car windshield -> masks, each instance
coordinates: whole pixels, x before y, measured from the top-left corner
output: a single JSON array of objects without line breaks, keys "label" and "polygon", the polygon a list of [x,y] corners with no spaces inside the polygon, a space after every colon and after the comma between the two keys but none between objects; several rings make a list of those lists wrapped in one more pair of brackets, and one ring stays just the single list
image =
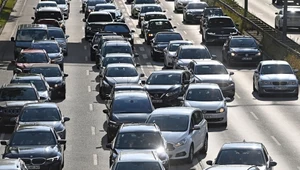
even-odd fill
[{"label": "car windshield", "polygon": [[294,74],[293,70],[292,69],[289,65],[283,64],[270,64],[268,65],[263,65],[261,69],[261,74]]},{"label": "car windshield", "polygon": [[93,15],[89,15],[88,20],[88,22],[112,22],[113,20],[112,16],[109,14],[91,14]]},{"label": "car windshield", "polygon": [[116,6],[112,5],[108,5],[103,4],[96,6],[94,10],[95,11],[97,11],[109,9],[116,9]]},{"label": "car windshield", "polygon": [[103,67],[105,67],[109,64],[116,63],[125,63],[134,64],[134,63],[131,57],[107,57],[103,59]]},{"label": "car windshield", "polygon": [[208,27],[212,28],[213,27],[219,28],[222,27],[234,27],[234,25],[233,21],[229,18],[215,18],[213,19],[209,19],[208,23]]},{"label": "car windshield", "polygon": [[22,111],[19,120],[21,122],[32,122],[49,121],[61,121],[61,118],[59,110],[56,108],[49,108],[45,107],[41,108],[37,107],[25,107]]},{"label": "car windshield", "polygon": [[177,51],[178,48],[182,45],[192,45],[192,43],[172,43],[171,45],[170,43],[168,50],[172,52]]},{"label": "car windshield", "polygon": [[156,42],[169,42],[175,40],[183,40],[182,36],[178,33],[172,34],[173,33],[169,33],[167,34],[156,34],[155,38]]},{"label": "car windshield", "polygon": [[211,59],[211,56],[209,52],[206,48],[188,48],[184,49],[181,49],[178,55],[178,59]]},{"label": "car windshield", "polygon": [[29,131],[25,132],[15,132],[12,136],[11,140],[10,141],[10,146],[17,146],[36,145],[56,145],[56,140],[54,135],[49,131]]},{"label": "car windshield", "polygon": [[21,55],[16,59],[17,63],[47,63],[49,62],[49,58],[47,57],[45,53],[21,53]]},{"label": "car windshield", "polygon": [[45,19],[49,18],[50,19],[55,19],[59,21],[60,21],[64,18],[63,17],[61,12],[50,12],[46,11],[48,12],[40,12],[36,13],[35,18],[36,16],[35,20]]},{"label": "car windshield", "polygon": [[54,1],[58,4],[66,4],[66,0],[51,0],[49,1]]},{"label": "car windshield", "polygon": [[153,14],[149,15],[145,15],[145,16],[144,20],[147,21],[151,20],[152,19],[167,19],[166,15],[160,14]]},{"label": "car windshield", "polygon": [[57,7],[57,4],[53,3],[40,3],[38,4],[36,9],[38,9],[44,7]]},{"label": "car windshield", "polygon": [[[115,11],[106,11],[109,12],[114,20],[115,18],[116,20],[116,15],[119,16],[119,14]],[[107,10],[103,10],[105,11]]]},{"label": "car windshield", "polygon": [[103,50],[101,50],[101,52],[103,51],[103,55],[104,57],[106,54],[113,53],[125,53],[129,54],[127,53],[131,54],[133,53],[132,50],[131,46],[127,45],[121,46],[107,46],[103,45],[102,48]]},{"label": "car windshield", "polygon": [[48,31],[49,37],[53,38],[51,37],[56,38],[60,38],[64,39],[65,37],[65,35],[62,29],[55,30],[49,29]]},{"label": "car windshield", "polygon": [[223,99],[223,97],[221,91],[218,89],[206,89],[202,88],[204,89],[189,89],[186,95],[186,100],[195,101],[204,101],[202,102],[211,101],[222,101]]},{"label": "car windshield", "polygon": [[135,0],[135,4],[154,4],[157,2],[154,0]]},{"label": "car windshield", "polygon": [[106,72],[106,76],[109,77],[134,77],[138,76],[138,73],[134,67],[110,67],[108,68],[107,68]]},{"label": "car windshield", "polygon": [[224,15],[222,9],[208,9],[204,10],[204,16],[223,16]]},{"label": "car windshield", "polygon": [[107,3],[106,0],[88,0],[87,2],[87,6],[96,6],[98,4],[102,4]]},{"label": "car windshield", "polygon": [[24,29],[22,30],[18,30],[16,38],[16,41],[30,41],[30,42],[34,40],[36,41],[43,40],[47,40],[48,38],[48,31],[43,29]]},{"label": "car windshield", "polygon": [[34,88],[5,88],[0,90],[0,101],[31,101],[38,100],[38,97]]},{"label": "car windshield", "polygon": [[248,38],[233,38],[232,40],[231,38],[230,44],[229,44],[231,48],[241,47],[252,48],[257,48],[257,44],[255,40],[256,39]]},{"label": "car windshield", "polygon": [[116,99],[113,101],[112,110],[114,114],[118,114],[135,113],[151,113],[153,109],[152,110],[152,105],[150,100],[148,98],[144,97],[125,98],[123,97],[124,98],[120,98]]},{"label": "car windshield", "polygon": [[189,121],[189,116],[187,115],[177,115],[173,114],[175,115],[156,115],[150,116],[150,117],[147,121],[147,123],[154,123],[159,126],[160,130],[163,131],[179,132],[183,132],[187,130],[188,129]]},{"label": "car windshield", "polygon": [[58,44],[54,43],[33,43],[32,46],[32,48],[37,49],[43,49],[48,53],[58,53],[60,52],[60,48],[59,48]]},{"label": "car windshield", "polygon": [[114,24],[116,25],[106,25],[103,30],[103,31],[107,31],[119,33],[129,33],[130,31],[130,30],[127,25],[120,25]]},{"label": "car windshield", "polygon": [[196,65],[194,72],[194,74],[200,75],[217,74],[228,74],[227,70],[224,65]]},{"label": "car windshield", "polygon": [[205,3],[192,3],[188,4],[186,8],[189,9],[203,9],[207,7],[208,5]]},{"label": "car windshield", "polygon": [[159,6],[143,6],[141,9],[140,13],[155,12],[162,12],[162,8]]},{"label": "car windshield", "polygon": [[151,85],[168,85],[181,84],[181,74],[167,73],[169,74],[151,74],[149,78],[147,79],[146,84]]},{"label": "car windshield", "polygon": [[151,22],[150,20],[148,27],[148,29],[151,29],[149,30],[154,29],[173,29],[173,28],[170,22],[168,21],[157,21]]},{"label": "car windshield", "polygon": [[57,67],[48,67],[50,68],[42,67],[35,67],[30,69],[30,73],[34,73],[41,74],[45,77],[61,77],[62,75],[62,74],[59,68]]},{"label": "car windshield", "polygon": [[128,162],[119,162],[116,164],[114,169],[117,170],[162,170],[162,169],[159,163],[157,162],[135,162],[132,161]]},{"label": "car windshield", "polygon": [[[127,132],[123,133],[119,133],[119,134],[116,139],[115,148],[120,149],[156,149],[160,148],[163,144],[163,141],[161,136],[159,132]],[[137,129],[138,131],[138,126]]]},{"label": "car windshield", "polygon": [[10,81],[12,82],[10,83],[30,83],[34,84],[38,92],[39,91],[45,91],[47,90],[45,82],[42,80],[25,80],[19,79],[15,79]]},{"label": "car windshield", "polygon": [[222,165],[229,165],[242,164],[251,165],[262,166],[266,164],[262,151],[253,149],[252,148],[250,149],[231,149],[221,150],[216,160],[215,164]]}]

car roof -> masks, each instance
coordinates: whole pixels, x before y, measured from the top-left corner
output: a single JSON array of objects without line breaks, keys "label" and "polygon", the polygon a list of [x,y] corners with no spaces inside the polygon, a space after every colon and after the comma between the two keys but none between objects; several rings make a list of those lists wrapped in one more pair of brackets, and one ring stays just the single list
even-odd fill
[{"label": "car roof", "polygon": [[41,49],[24,49],[20,52],[23,53],[45,53],[45,50]]},{"label": "car roof", "polygon": [[128,41],[124,40],[110,40],[112,41],[107,41],[105,42],[105,46],[126,46],[124,45],[128,46],[126,45],[131,46],[131,45]]},{"label": "car roof", "polygon": [[110,53],[106,54],[105,58],[114,57],[119,57],[126,58],[124,57],[132,58],[132,55],[128,53]]},{"label": "car roof", "polygon": [[154,151],[149,151],[137,150],[133,150],[131,151],[122,151],[119,153],[118,162],[158,162],[158,160],[156,154],[155,155]]},{"label": "car roof", "polygon": [[262,143],[256,142],[233,142],[229,143],[225,143],[222,147],[221,150],[230,149],[262,149]]},{"label": "car roof", "polygon": [[117,6],[115,5],[110,3],[107,3],[103,4],[96,4],[95,8],[96,7],[101,6]]},{"label": "car roof", "polygon": [[179,47],[182,49],[207,49],[207,47],[203,45],[183,45]]},{"label": "car roof", "polygon": [[48,27],[48,30],[59,30],[63,31],[62,28],[58,27]]},{"label": "car roof", "polygon": [[220,16],[212,15],[214,16],[209,16],[208,19],[222,18],[227,19],[231,19],[232,21],[232,18],[228,16]]},{"label": "car roof", "polygon": [[243,35],[235,35],[237,36],[232,36],[229,38],[236,39],[240,39],[241,38],[246,39],[244,38],[255,39],[251,36]]},{"label": "car roof", "polygon": [[55,1],[42,1],[38,2],[38,4],[57,4],[57,2]]},{"label": "car roof", "polygon": [[112,64],[108,64],[107,67],[107,68],[116,67],[128,67],[135,68],[135,66],[131,64],[127,63],[110,63]]},{"label": "car roof", "polygon": [[175,43],[173,44],[178,43],[192,43],[193,45],[193,42],[188,40],[173,40],[168,43],[170,44]]},{"label": "car roof", "polygon": [[197,1],[195,0],[188,3],[189,4],[206,4],[208,3],[201,1]]},{"label": "car roof", "polygon": [[195,110],[199,110],[197,108],[189,107],[161,107],[163,108],[158,108],[154,110],[151,114],[152,115],[188,115],[190,116]]},{"label": "car roof", "polygon": [[101,14],[105,15],[109,14],[110,16],[110,13],[106,11],[92,11],[92,13],[91,11],[89,15],[96,15]]},{"label": "car roof", "polygon": [[61,12],[60,8],[58,7],[43,7],[41,8],[40,8],[36,11],[41,12]]},{"label": "car roof", "polygon": [[42,78],[42,74],[28,73],[18,73],[20,74],[15,74],[12,79],[15,80],[41,80]]},{"label": "car roof", "polygon": [[56,64],[40,63],[32,63],[31,67],[30,65],[31,68],[38,67],[44,67],[46,68],[53,67],[51,68],[58,67],[60,66]]},{"label": "car roof", "polygon": [[141,4],[141,8],[146,7],[150,7],[154,6],[162,8],[161,7],[159,4]]},{"label": "car roof", "polygon": [[156,33],[159,34],[179,34],[182,35],[178,32],[174,32],[176,31],[170,32],[171,31],[167,32],[169,31],[164,31]]},{"label": "car roof", "polygon": [[130,123],[126,124],[123,124],[120,129],[119,131],[120,133],[133,132],[158,132],[160,131],[155,124],[145,123]]},{"label": "car roof", "polygon": [[18,30],[27,29],[40,29],[47,30],[47,28],[48,28],[46,24],[21,24],[18,26]]},{"label": "car roof", "polygon": [[170,22],[170,20],[168,19],[152,19],[148,22],[153,22],[166,21]]},{"label": "car roof", "polygon": [[115,91],[114,98],[116,100],[122,100],[124,99],[129,100],[127,99],[134,100],[140,100],[141,98],[148,99],[149,99],[148,93],[145,91],[129,91],[131,92],[125,91],[117,91],[116,93]]},{"label": "car roof", "polygon": [[17,131],[18,132],[23,132],[38,131],[51,131],[52,127],[46,126],[29,125],[25,125],[23,126],[24,125],[20,126],[19,127]]},{"label": "car roof", "polygon": [[4,85],[6,86],[2,86],[2,88],[33,88],[33,85],[30,83],[12,83],[8,84]]},{"label": "car roof", "polygon": [[206,169],[207,170],[258,170],[260,169],[255,166],[251,165],[218,165],[216,166],[212,166]]},{"label": "car roof", "polygon": [[21,159],[19,158],[17,159],[0,159],[0,170],[20,170],[20,165]]},{"label": "car roof", "polygon": [[169,74],[174,73],[181,74],[186,71],[184,70],[155,70],[157,71],[153,71],[152,74]]},{"label": "car roof", "polygon": [[[104,26],[116,25],[126,25],[127,27],[129,26],[125,23],[119,22],[114,22],[112,23],[108,23],[103,26],[106,27]],[[115,8],[114,10],[116,10]],[[105,10],[104,9],[104,11],[105,11]]]},{"label": "car roof", "polygon": [[138,88],[142,90],[143,88],[144,90],[144,86],[142,86],[138,84],[129,84],[126,83],[122,84],[115,84],[114,87],[116,89],[127,89],[131,88],[134,89],[138,89]]},{"label": "car roof", "polygon": [[223,65],[223,63],[219,62],[221,61],[215,60],[205,60],[201,59],[199,60],[194,60],[195,65]]},{"label": "car roof", "polygon": [[35,41],[31,43],[38,44],[52,44],[50,43],[54,44],[58,44],[56,40],[42,40],[38,41]]},{"label": "car roof", "polygon": [[104,35],[103,34],[102,39],[106,39],[119,40],[125,40],[127,39],[120,35],[114,35],[110,34],[108,35]]},{"label": "car roof", "polygon": [[145,13],[145,15],[166,15],[166,13],[164,12],[149,12]]},{"label": "car roof", "polygon": [[262,63],[260,64],[265,65],[270,65],[275,64],[273,65],[277,64],[281,64],[288,65],[290,64],[286,61],[282,60],[265,60],[260,62]]},{"label": "car roof", "polygon": [[58,105],[56,103],[50,102],[44,102],[42,103],[29,103],[24,105],[24,109],[26,107],[31,107],[46,108],[58,108]]},{"label": "car roof", "polygon": [[194,83],[189,85],[188,89],[219,89],[221,88],[217,85],[219,84],[211,83]]}]

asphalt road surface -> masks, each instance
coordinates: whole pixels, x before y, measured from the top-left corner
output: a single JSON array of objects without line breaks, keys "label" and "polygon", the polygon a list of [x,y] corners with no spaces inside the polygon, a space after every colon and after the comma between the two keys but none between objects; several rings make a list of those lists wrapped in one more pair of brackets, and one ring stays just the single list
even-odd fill
[{"label": "asphalt road surface", "polygon": [[[209,131],[209,146],[207,155],[198,155],[191,166],[178,161],[172,164],[171,170],[186,170],[191,169],[200,170],[206,167],[205,161],[214,159],[223,143],[237,141],[255,141],[264,143],[273,159],[279,163],[274,169],[281,170],[295,170],[300,169],[300,148],[299,144],[300,140],[300,106],[299,102],[297,98],[289,98],[281,96],[274,98],[259,98],[256,93],[252,93],[252,78],[254,67],[241,66],[228,69],[234,72],[233,78],[236,83],[236,96],[234,101],[229,103],[228,114],[229,122],[228,127],[224,129],[217,127],[210,127]],[[64,170],[109,170],[108,163],[109,152],[105,147],[106,142],[105,121],[106,118],[102,111],[105,107],[104,102],[98,98],[98,72],[93,63],[89,61],[89,44],[83,39],[84,33],[83,27],[84,23],[80,20],[84,17],[80,10],[81,0],[72,0],[70,18],[67,22],[66,27],[66,33],[70,35],[69,42],[69,55],[65,61],[65,72],[69,74],[67,81],[67,96],[65,100],[57,102],[63,113],[71,118],[71,122],[67,122],[67,148],[65,154],[65,165]],[[36,6],[38,0],[18,0],[10,19],[4,29],[0,38],[0,84],[8,83],[12,75],[12,71],[7,70],[9,64],[13,57],[13,43],[9,41],[11,36],[15,36],[15,31],[18,24],[32,23],[31,17],[33,13],[32,7]],[[140,30],[136,28],[137,22],[129,17],[130,6],[119,0],[117,0],[116,4],[127,18],[126,21],[131,28],[136,30],[135,40],[136,46],[136,51],[140,54],[139,61],[142,66],[139,70],[148,76],[154,70],[158,70],[162,69],[163,62],[153,62],[150,57],[149,46],[144,44],[144,40],[139,38]],[[201,34],[198,33],[199,25],[186,25],[182,23],[182,14],[175,14],[173,11],[173,2],[169,1],[161,0],[161,5],[165,9],[168,16],[172,18],[172,24],[177,26],[177,31],[181,33],[185,39],[191,40],[196,44],[201,44]],[[217,55],[221,60],[221,46],[209,46],[210,52]],[[8,132],[2,132],[0,135],[0,139],[9,139],[10,136]],[[0,149],[2,153],[4,148],[1,145]]]}]

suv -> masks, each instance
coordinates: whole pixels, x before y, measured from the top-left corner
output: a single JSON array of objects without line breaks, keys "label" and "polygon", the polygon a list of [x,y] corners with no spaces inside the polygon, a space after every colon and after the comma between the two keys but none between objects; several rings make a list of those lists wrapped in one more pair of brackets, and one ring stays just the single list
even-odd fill
[{"label": "suv", "polygon": [[1,159],[0,162],[0,170],[5,170],[9,169],[14,170],[28,170],[25,164],[20,158],[15,158],[17,159]]},{"label": "suv", "polygon": [[16,33],[16,37],[11,37],[11,41],[14,42],[14,58],[17,59],[20,54],[21,50],[24,49],[31,47],[31,44],[33,40],[46,40],[50,37],[48,37],[48,33],[47,26],[43,24],[22,24],[18,26]]},{"label": "suv", "polygon": [[208,17],[213,16],[224,16],[224,15],[223,11],[221,7],[217,7],[211,6],[209,7],[207,7],[204,9],[202,17],[200,19],[200,32],[202,31],[203,23],[205,23],[206,22]]},{"label": "suv", "polygon": [[18,117],[23,106],[28,103],[37,103],[41,101],[47,99],[43,97],[40,97],[36,88],[33,84],[25,83],[21,83],[19,84],[13,84],[3,85],[0,89],[0,126],[14,126],[16,118]]}]

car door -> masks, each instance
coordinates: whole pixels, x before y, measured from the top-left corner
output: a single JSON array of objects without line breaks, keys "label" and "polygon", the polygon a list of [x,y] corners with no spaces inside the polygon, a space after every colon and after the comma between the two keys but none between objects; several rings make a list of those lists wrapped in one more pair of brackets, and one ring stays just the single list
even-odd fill
[{"label": "car door", "polygon": [[197,149],[197,146],[199,146],[199,141],[198,139],[199,131],[195,130],[192,130],[196,124],[195,116],[193,116],[193,113],[191,117],[190,116],[190,121],[189,134],[191,138],[193,143],[194,143],[194,153]]},{"label": "car door", "polygon": [[259,63],[256,70],[255,71],[253,77],[253,82],[256,89],[258,89],[258,83],[260,75],[261,67],[262,67],[261,63]]},{"label": "car door", "polygon": [[195,146],[195,151],[197,151],[202,148],[202,147],[204,143],[205,138],[207,131],[206,133],[207,128],[206,121],[203,117],[202,111],[198,110],[193,113],[193,116],[195,120],[195,125],[197,125],[201,128],[199,130],[195,130],[195,131],[197,134],[197,149]]}]

